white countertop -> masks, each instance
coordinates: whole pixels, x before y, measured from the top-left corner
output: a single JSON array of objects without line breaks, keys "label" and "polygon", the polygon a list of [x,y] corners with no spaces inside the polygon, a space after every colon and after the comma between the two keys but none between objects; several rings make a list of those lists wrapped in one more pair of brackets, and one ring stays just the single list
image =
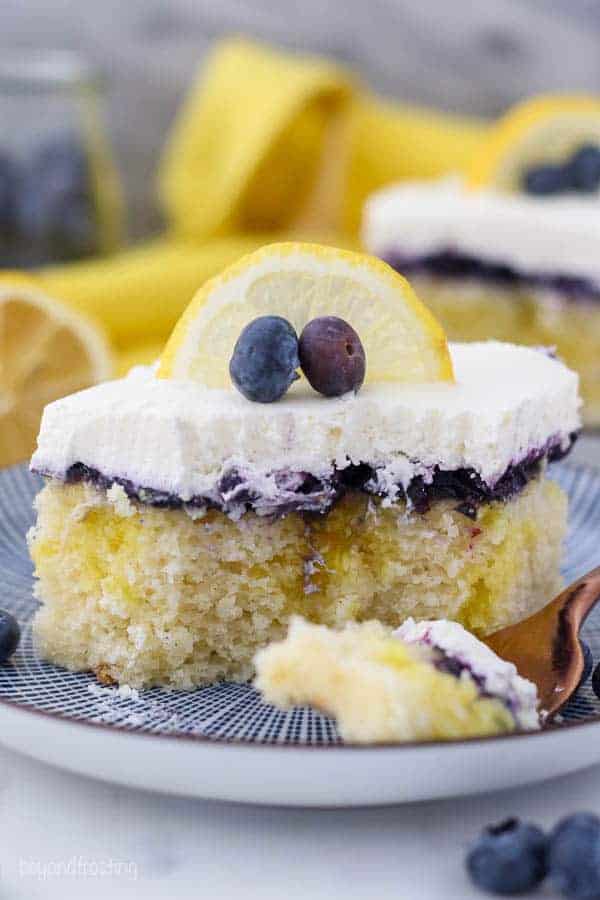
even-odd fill
[{"label": "white countertop", "polygon": [[[471,887],[463,871],[464,848],[483,825],[515,814],[551,826],[562,814],[579,809],[600,810],[600,767],[533,787],[473,798],[354,810],[307,810],[254,807],[170,798],[118,788],[56,771],[0,749],[0,896],[2,900],[115,899],[143,896],[145,900],[178,896],[182,900],[202,898],[281,900],[373,897],[380,900],[465,900],[483,896]],[[53,869],[72,860],[90,872],[113,861],[124,864],[123,874],[115,876],[52,877]]]},{"label": "white countertop", "polygon": [[[142,896],[147,900],[177,896],[179,900],[206,898],[279,900],[374,897],[380,900],[465,900],[486,896],[471,887],[462,869],[465,847],[484,825],[514,814],[550,826],[561,816],[581,808],[600,813],[600,766],[543,784],[477,797],[380,808],[348,810],[301,810],[245,806],[172,798],[119,788],[57,771],[0,748],[0,899],[5,900],[81,900],[113,900]],[[586,439],[577,446],[576,459],[600,465],[600,438]],[[69,867],[80,874],[55,876],[57,866],[64,872]]]}]

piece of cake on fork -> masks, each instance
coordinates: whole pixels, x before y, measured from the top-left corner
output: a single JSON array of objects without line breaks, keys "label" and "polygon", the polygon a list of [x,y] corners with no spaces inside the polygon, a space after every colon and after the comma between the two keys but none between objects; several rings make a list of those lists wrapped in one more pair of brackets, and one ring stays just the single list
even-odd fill
[{"label": "piece of cake on fork", "polygon": [[499,658],[492,650],[457,623],[443,620],[416,622],[408,618],[397,630],[388,629],[379,622],[351,623],[338,630],[308,623],[295,616],[284,640],[270,645],[256,653],[256,685],[266,701],[284,709],[297,705],[309,704],[334,717],[343,740],[365,743],[414,741],[463,738],[539,729],[543,711],[538,710],[537,686],[519,675],[514,665]]},{"label": "piece of cake on fork", "polygon": [[547,464],[567,453],[580,424],[577,376],[557,360],[538,350],[491,342],[448,346],[443,331],[403,278],[377,259],[307,244],[272,245],[244,259],[202,288],[176,327],[157,369],[135,370],[129,375],[53,403],[45,411],[32,468],[47,478],[36,501],[37,521],[29,536],[41,607],[34,622],[37,646],[46,659],[120,683],[188,688],[220,679],[245,680],[252,676],[254,652],[285,634],[292,614],[330,627],[373,618],[395,628],[408,616],[422,619],[453,618],[481,635],[529,615],[558,592],[561,544],[566,528],[566,497],[546,475]]}]

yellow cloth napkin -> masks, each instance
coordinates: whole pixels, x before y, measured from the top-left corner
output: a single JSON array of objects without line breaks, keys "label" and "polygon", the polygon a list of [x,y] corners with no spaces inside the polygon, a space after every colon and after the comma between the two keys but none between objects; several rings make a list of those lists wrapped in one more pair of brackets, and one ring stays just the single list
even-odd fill
[{"label": "yellow cloth napkin", "polygon": [[237,37],[218,44],[183,106],[166,149],[159,174],[159,193],[167,218],[166,236],[108,258],[47,269],[41,275],[48,292],[99,319],[127,360],[143,359],[159,347],[200,283],[240,255],[270,240],[293,235],[353,246],[357,241],[361,209],[366,196],[375,188],[400,178],[433,176],[464,166],[483,134],[485,125],[428,111],[384,103],[363,90],[349,73],[321,59],[283,54]]}]

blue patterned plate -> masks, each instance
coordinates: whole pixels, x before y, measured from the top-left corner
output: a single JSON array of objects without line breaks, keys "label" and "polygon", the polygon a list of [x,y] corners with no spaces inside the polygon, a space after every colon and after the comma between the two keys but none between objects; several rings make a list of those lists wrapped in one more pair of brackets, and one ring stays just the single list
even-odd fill
[{"label": "blue patterned plate", "polygon": [[[600,703],[588,679],[564,711],[564,724],[540,734],[461,742],[356,749],[343,746],[332,721],[306,707],[284,713],[264,704],[251,686],[224,683],[191,692],[152,690],[137,693],[99,686],[91,675],[71,673],[39,660],[32,645],[31,619],[37,605],[32,596],[32,570],[24,537],[33,521],[32,500],[42,482],[23,465],[0,472],[0,605],[16,614],[24,628],[21,646],[10,664],[0,667],[0,741],[61,766],[116,781],[180,793],[264,802],[309,803],[360,803],[394,801],[481,789],[543,777],[600,760],[600,747],[595,754],[570,754],[570,762],[529,771],[529,765],[498,781],[498,772],[486,766],[487,774],[464,785],[464,757],[485,746],[488,759],[491,745],[502,746],[505,760],[507,745],[535,743],[537,748],[572,734],[587,745],[585,734],[600,724]],[[570,496],[570,523],[564,570],[568,583],[600,563],[600,476],[589,468],[562,464],[554,467],[554,476]],[[449,758],[460,747],[463,758],[457,764],[463,775],[451,782],[425,778],[427,752]],[[583,632],[596,660],[600,660],[600,607],[587,621]],[[288,772],[283,762],[291,763],[293,750],[301,757],[304,773],[316,769],[303,791],[297,768]],[[396,756],[394,789],[381,781],[381,758],[389,759]],[[231,769],[223,776],[224,757],[234,752],[243,759],[241,773],[256,780],[249,786],[248,778]],[[165,774],[166,745],[175,746],[180,768],[172,775]],[[343,791],[333,772],[339,773],[348,758],[362,762],[350,766]],[[398,765],[408,772],[419,755],[418,777],[398,779]],[[270,788],[255,782],[264,765]],[[279,778],[274,778],[273,751],[278,755]],[[369,764],[365,781],[365,761],[377,753],[380,761]],[[221,774],[207,778],[216,751],[214,767]],[[166,741],[140,740],[147,735],[162,736]],[[583,722],[589,726],[583,731],[568,726]],[[82,723],[99,727],[81,728]]]}]

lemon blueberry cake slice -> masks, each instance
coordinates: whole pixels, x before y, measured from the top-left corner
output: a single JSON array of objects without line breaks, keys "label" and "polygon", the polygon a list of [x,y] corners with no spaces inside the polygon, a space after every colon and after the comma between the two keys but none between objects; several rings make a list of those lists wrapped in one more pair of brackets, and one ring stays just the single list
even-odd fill
[{"label": "lemon blueberry cake slice", "polygon": [[281,707],[309,704],[335,717],[341,736],[348,741],[364,743],[454,738],[491,735],[522,729],[531,730],[539,727],[536,685],[520,676],[512,663],[504,661],[457,623],[441,620],[416,623],[410,618],[395,632],[378,622],[350,623],[338,631],[293,617],[285,639],[259,651],[255,660],[257,675],[255,683],[267,701]]},{"label": "lemon blueberry cake slice", "polygon": [[497,343],[447,346],[443,331],[403,279],[382,262],[364,256],[303,244],[272,245],[250,256],[201,289],[173,333],[158,366],[68,397],[46,407],[32,467],[48,479],[36,502],[38,520],[29,537],[41,606],[34,625],[41,655],[73,669],[91,669],[103,678],[134,685],[159,684],[187,688],[219,679],[251,678],[255,650],[283,636],[293,613],[329,626],[375,618],[395,627],[406,618],[454,618],[483,635],[528,615],[558,592],[561,541],[565,532],[566,500],[558,486],[546,478],[546,464],[566,453],[579,426],[577,377],[561,363],[536,350]]},{"label": "lemon blueberry cake slice", "polygon": [[587,423],[600,424],[600,146],[600,99],[576,97],[539,97],[515,107],[491,129],[464,179],[448,178],[437,181],[408,182],[383,189],[368,200],[362,225],[365,247],[411,278],[420,296],[440,318],[452,340],[500,339],[526,344],[556,346],[559,356],[580,373]]}]

